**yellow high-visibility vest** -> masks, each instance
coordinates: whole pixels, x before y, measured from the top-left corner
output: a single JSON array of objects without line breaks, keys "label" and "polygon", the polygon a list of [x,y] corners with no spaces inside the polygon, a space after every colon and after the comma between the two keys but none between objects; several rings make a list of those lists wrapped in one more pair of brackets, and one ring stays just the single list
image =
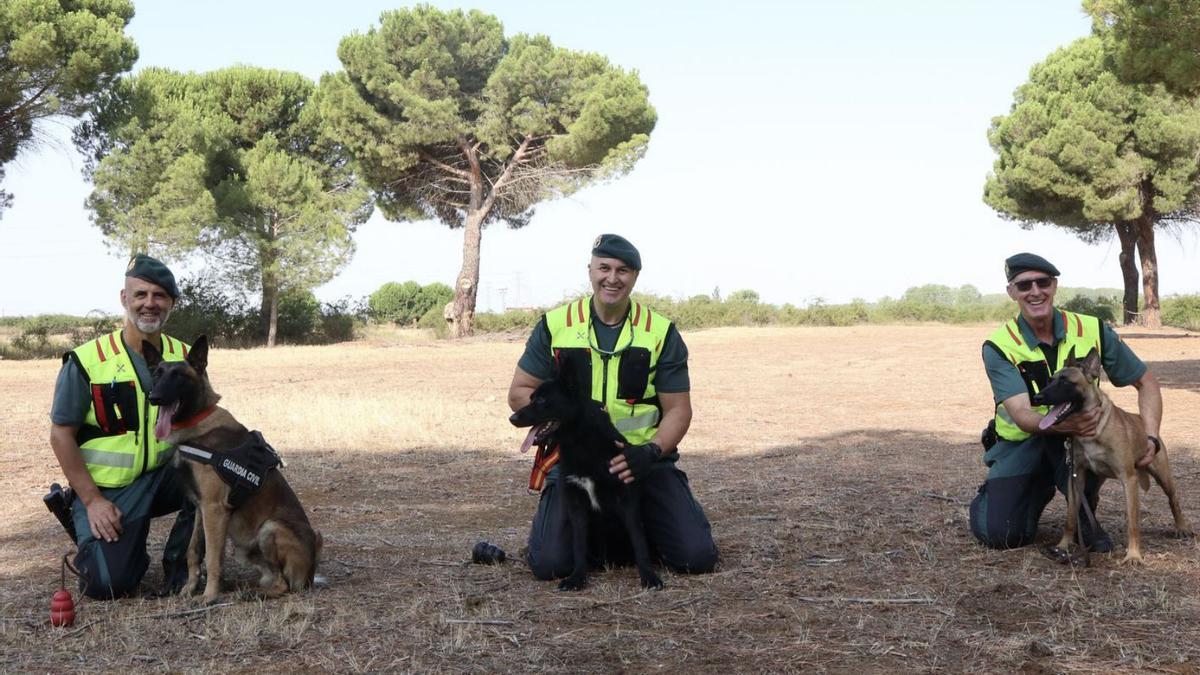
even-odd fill
[{"label": "yellow high-visibility vest", "polygon": [[[1061,368],[1073,353],[1077,359],[1083,359],[1094,347],[1101,356],[1101,324],[1098,318],[1060,310],[1065,334],[1057,349],[1056,364],[1049,364],[1040,347],[1035,344],[1028,344],[1021,334],[1016,317],[995,330],[984,343],[993,345],[1018,369],[1032,397],[1048,384],[1050,377]],[[995,416],[996,432],[999,437],[1011,441],[1023,441],[1032,435],[1021,429],[1010,416],[1002,403],[997,403]],[[1045,416],[1050,410],[1050,406],[1034,406],[1034,410]]]},{"label": "yellow high-visibility vest", "polygon": [[[630,445],[640,445],[651,441],[657,431],[661,417],[661,408],[653,382],[653,377],[671,321],[636,301],[632,303],[613,350],[607,353],[599,348],[591,322],[591,296],[555,308],[544,315],[551,339],[551,350],[557,366],[563,363],[563,357],[572,352],[587,354],[590,365],[590,391],[592,399],[602,403],[614,425]],[[531,473],[529,489],[540,492],[550,470],[559,459],[556,448],[540,448]]]},{"label": "yellow high-visibility vest", "polygon": [[[146,472],[159,468],[170,459],[173,446],[155,439],[153,433],[159,408],[150,405],[137,377],[135,370],[119,330],[80,346],[63,356],[63,361],[74,358],[90,383],[91,404],[76,439],[91,477],[101,487],[124,487]],[[161,349],[164,361],[183,361],[190,346],[163,333],[161,337]]]}]

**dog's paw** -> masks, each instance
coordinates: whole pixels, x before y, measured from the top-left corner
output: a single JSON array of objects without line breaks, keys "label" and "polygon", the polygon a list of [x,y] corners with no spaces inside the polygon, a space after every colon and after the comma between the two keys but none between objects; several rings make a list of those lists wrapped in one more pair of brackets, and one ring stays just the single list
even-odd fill
[{"label": "dog's paw", "polygon": [[1171,534],[1174,538],[1181,539],[1189,539],[1195,537],[1194,531],[1189,527],[1174,530]]},{"label": "dog's paw", "polygon": [[1127,564],[1135,566],[1140,566],[1144,564],[1144,560],[1141,555],[1140,551],[1129,551],[1124,558],[1120,561],[1119,565],[1125,565]]},{"label": "dog's paw", "polygon": [[650,571],[643,573],[639,573],[642,588],[654,590],[660,590],[664,587],[664,583],[656,573]]},{"label": "dog's paw", "polygon": [[578,591],[583,589],[586,585],[586,579],[577,579],[573,577],[569,577],[562,580],[558,586],[558,590],[563,591]]}]

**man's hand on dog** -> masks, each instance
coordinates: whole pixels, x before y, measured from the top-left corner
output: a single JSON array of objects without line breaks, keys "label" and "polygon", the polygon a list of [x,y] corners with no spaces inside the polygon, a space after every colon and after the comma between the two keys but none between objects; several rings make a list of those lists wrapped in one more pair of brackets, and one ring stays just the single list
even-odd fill
[{"label": "man's hand on dog", "polygon": [[93,535],[97,538],[111,543],[117,541],[122,532],[121,521],[121,511],[110,501],[101,497],[97,497],[87,504],[88,519]]},{"label": "man's hand on dog", "polygon": [[1155,442],[1154,437],[1148,435],[1146,443],[1146,449],[1143,455],[1135,463],[1137,468],[1144,468],[1150,465],[1153,461],[1159,449],[1159,445]]},{"label": "man's hand on dog", "polygon": [[628,485],[638,478],[643,478],[648,474],[653,464],[661,455],[661,448],[655,443],[628,446],[618,441],[614,443],[616,447],[625,449],[623,453],[616,456],[610,461],[610,473],[616,474],[618,478]]},{"label": "man's hand on dog", "polygon": [[1045,430],[1050,433],[1086,437],[1091,437],[1095,435],[1101,414],[1100,406],[1088,410],[1079,412],[1068,416],[1054,425]]}]

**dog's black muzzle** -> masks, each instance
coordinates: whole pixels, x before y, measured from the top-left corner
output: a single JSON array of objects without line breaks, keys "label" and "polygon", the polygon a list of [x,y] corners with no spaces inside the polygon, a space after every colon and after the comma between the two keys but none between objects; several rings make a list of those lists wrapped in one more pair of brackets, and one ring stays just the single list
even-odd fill
[{"label": "dog's black muzzle", "polygon": [[1067,380],[1057,379],[1052,381],[1046,388],[1033,395],[1030,400],[1034,406],[1051,406],[1063,403],[1071,403],[1073,408],[1077,408],[1082,402],[1082,397],[1078,395],[1076,388]]}]

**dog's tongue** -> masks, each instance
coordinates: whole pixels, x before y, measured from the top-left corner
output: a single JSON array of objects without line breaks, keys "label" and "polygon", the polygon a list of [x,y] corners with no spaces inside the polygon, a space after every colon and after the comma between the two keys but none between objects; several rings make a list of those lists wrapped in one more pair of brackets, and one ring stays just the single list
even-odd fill
[{"label": "dog's tongue", "polygon": [[533,445],[540,427],[537,425],[533,425],[530,429],[520,448],[520,453],[526,453]]},{"label": "dog's tongue", "polygon": [[1070,407],[1070,402],[1055,404],[1045,417],[1040,421],[1039,426],[1040,430],[1045,430],[1059,421],[1062,415],[1066,413]]},{"label": "dog's tongue", "polygon": [[178,407],[178,402],[172,404],[159,407],[157,420],[154,429],[155,438],[160,441],[166,438],[170,434],[172,419]]}]

